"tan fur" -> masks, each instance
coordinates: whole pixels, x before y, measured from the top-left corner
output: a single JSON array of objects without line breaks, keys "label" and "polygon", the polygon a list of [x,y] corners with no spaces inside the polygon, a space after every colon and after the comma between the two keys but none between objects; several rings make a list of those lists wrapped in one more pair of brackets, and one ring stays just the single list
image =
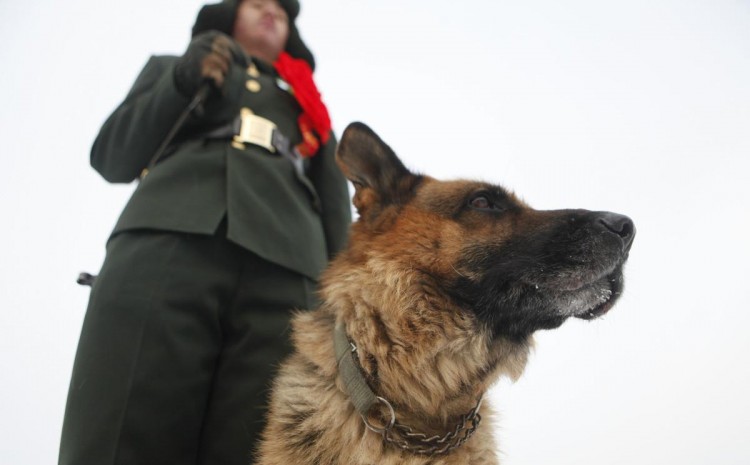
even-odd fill
[{"label": "tan fur", "polygon": [[[607,311],[621,291],[621,270],[635,232],[631,220],[614,214],[569,210],[536,212],[506,190],[491,184],[467,181],[441,181],[409,172],[387,145],[365,126],[354,122],[343,134],[336,160],[356,190],[353,201],[360,217],[352,227],[349,246],[338,255],[322,277],[321,306],[313,311],[297,313],[293,320],[293,353],[281,367],[272,392],[267,426],[257,453],[258,465],[492,465],[498,463],[491,408],[483,402],[480,412],[484,420],[465,443],[443,455],[424,455],[399,449],[367,428],[352,402],[339,375],[333,339],[335,325],[342,325],[354,345],[361,370],[370,389],[393,404],[397,421],[427,435],[442,435],[454,429],[500,376],[517,379],[525,368],[535,329],[556,327],[569,316],[592,318]],[[368,417],[373,424],[384,425],[391,415],[378,403]]]},{"label": "tan fur", "polygon": [[[492,437],[492,411],[485,401],[480,412],[484,419],[476,434],[448,456],[429,457],[408,453],[384,444],[378,435],[366,429],[338,379],[332,335],[336,321],[343,323],[352,341],[357,345],[360,364],[377,393],[394,403],[399,421],[428,433],[443,434],[454,427],[457,418],[471,409],[482,394],[503,374],[517,379],[525,365],[530,344],[501,341],[488,345],[489,337],[470,314],[448,304],[442,291],[430,285],[415,265],[427,267],[438,273],[460,273],[453,265],[463,234],[417,206],[405,208],[398,217],[398,224],[377,237],[358,238],[369,231],[353,230],[350,248],[340,255],[325,274],[322,294],[323,306],[315,311],[296,314],[293,324],[294,355],[282,366],[274,387],[269,414],[269,421],[259,453],[259,465],[318,464],[382,465],[393,464],[497,464],[496,445]],[[430,253],[432,236],[439,236],[441,244],[456,244],[455,250],[443,248],[440,254]],[[430,198],[432,180],[428,179],[420,191]],[[377,360],[377,379],[371,372],[370,356]],[[385,412],[374,418],[382,424]]]}]

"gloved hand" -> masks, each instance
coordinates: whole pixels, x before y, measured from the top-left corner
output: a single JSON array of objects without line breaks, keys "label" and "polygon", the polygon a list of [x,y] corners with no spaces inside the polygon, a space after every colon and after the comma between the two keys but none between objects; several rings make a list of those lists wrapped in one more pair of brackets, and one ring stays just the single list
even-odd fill
[{"label": "gloved hand", "polygon": [[203,82],[210,81],[218,90],[222,87],[232,61],[243,62],[244,55],[238,44],[225,34],[217,31],[206,31],[193,38],[186,51],[178,60],[174,69],[174,81],[178,91],[187,97],[192,97],[200,87]]}]

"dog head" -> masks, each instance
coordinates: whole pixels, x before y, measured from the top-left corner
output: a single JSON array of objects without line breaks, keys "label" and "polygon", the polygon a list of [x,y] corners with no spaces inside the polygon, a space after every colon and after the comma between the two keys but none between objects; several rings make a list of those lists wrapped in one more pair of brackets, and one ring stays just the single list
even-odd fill
[{"label": "dog head", "polygon": [[[569,318],[594,319],[610,310],[623,291],[623,269],[636,231],[631,219],[614,213],[577,210],[537,211],[500,186],[474,181],[442,181],[410,172],[386,143],[364,124],[354,123],[344,131],[337,154],[337,163],[356,189],[353,202],[360,216],[352,228],[349,245],[332,264],[324,278],[324,299],[344,303],[337,317],[346,321],[349,334],[365,346],[373,360],[362,359],[363,368],[376,383],[375,364],[403,364],[403,369],[420,370],[420,364],[448,366],[440,357],[454,357],[454,361],[472,360],[470,371],[481,377],[493,371],[499,363],[510,376],[518,376],[524,364],[531,336],[536,330],[556,328]],[[457,387],[474,381],[467,378],[456,381]]]},{"label": "dog head", "polygon": [[502,187],[480,182],[461,181],[443,182],[409,172],[395,154],[371,129],[360,123],[352,123],[344,133],[337,158],[340,166],[355,188],[354,203],[360,218],[354,228],[352,244],[362,254],[367,255],[374,245],[390,244],[392,257],[404,266],[418,270],[433,279],[457,305],[471,312],[498,337],[522,337],[538,330],[558,327],[569,317],[592,319],[602,315],[611,309],[623,291],[623,268],[635,235],[635,226],[628,217],[614,213],[579,210],[536,211]]}]

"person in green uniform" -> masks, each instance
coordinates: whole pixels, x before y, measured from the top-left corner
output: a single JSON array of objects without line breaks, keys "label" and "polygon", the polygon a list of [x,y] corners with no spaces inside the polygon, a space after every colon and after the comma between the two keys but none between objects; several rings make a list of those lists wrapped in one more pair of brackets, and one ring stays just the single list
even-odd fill
[{"label": "person in green uniform", "polygon": [[[59,461],[60,465],[151,464],[248,464],[263,424],[264,408],[274,369],[289,350],[287,327],[291,310],[315,307],[317,278],[329,260],[345,243],[351,216],[347,183],[334,162],[335,140],[328,115],[313,81],[314,60],[294,24],[300,7],[297,0],[226,0],[200,9],[189,46],[182,56],[154,56],[147,62],[124,101],[105,122],[92,147],[91,164],[108,182],[140,181],[108,240],[106,258],[92,289],[72,373],[62,433]],[[152,158],[193,96],[210,88],[200,107],[193,111],[153,164]]]}]

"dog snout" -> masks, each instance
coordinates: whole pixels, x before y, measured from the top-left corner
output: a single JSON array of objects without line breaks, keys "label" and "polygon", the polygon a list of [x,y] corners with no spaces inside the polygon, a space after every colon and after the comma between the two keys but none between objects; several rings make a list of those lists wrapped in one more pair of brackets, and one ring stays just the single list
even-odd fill
[{"label": "dog snout", "polygon": [[610,212],[601,212],[598,221],[605,228],[609,231],[619,236],[623,242],[623,250],[628,252],[633,242],[636,231],[633,221],[627,216]]}]

